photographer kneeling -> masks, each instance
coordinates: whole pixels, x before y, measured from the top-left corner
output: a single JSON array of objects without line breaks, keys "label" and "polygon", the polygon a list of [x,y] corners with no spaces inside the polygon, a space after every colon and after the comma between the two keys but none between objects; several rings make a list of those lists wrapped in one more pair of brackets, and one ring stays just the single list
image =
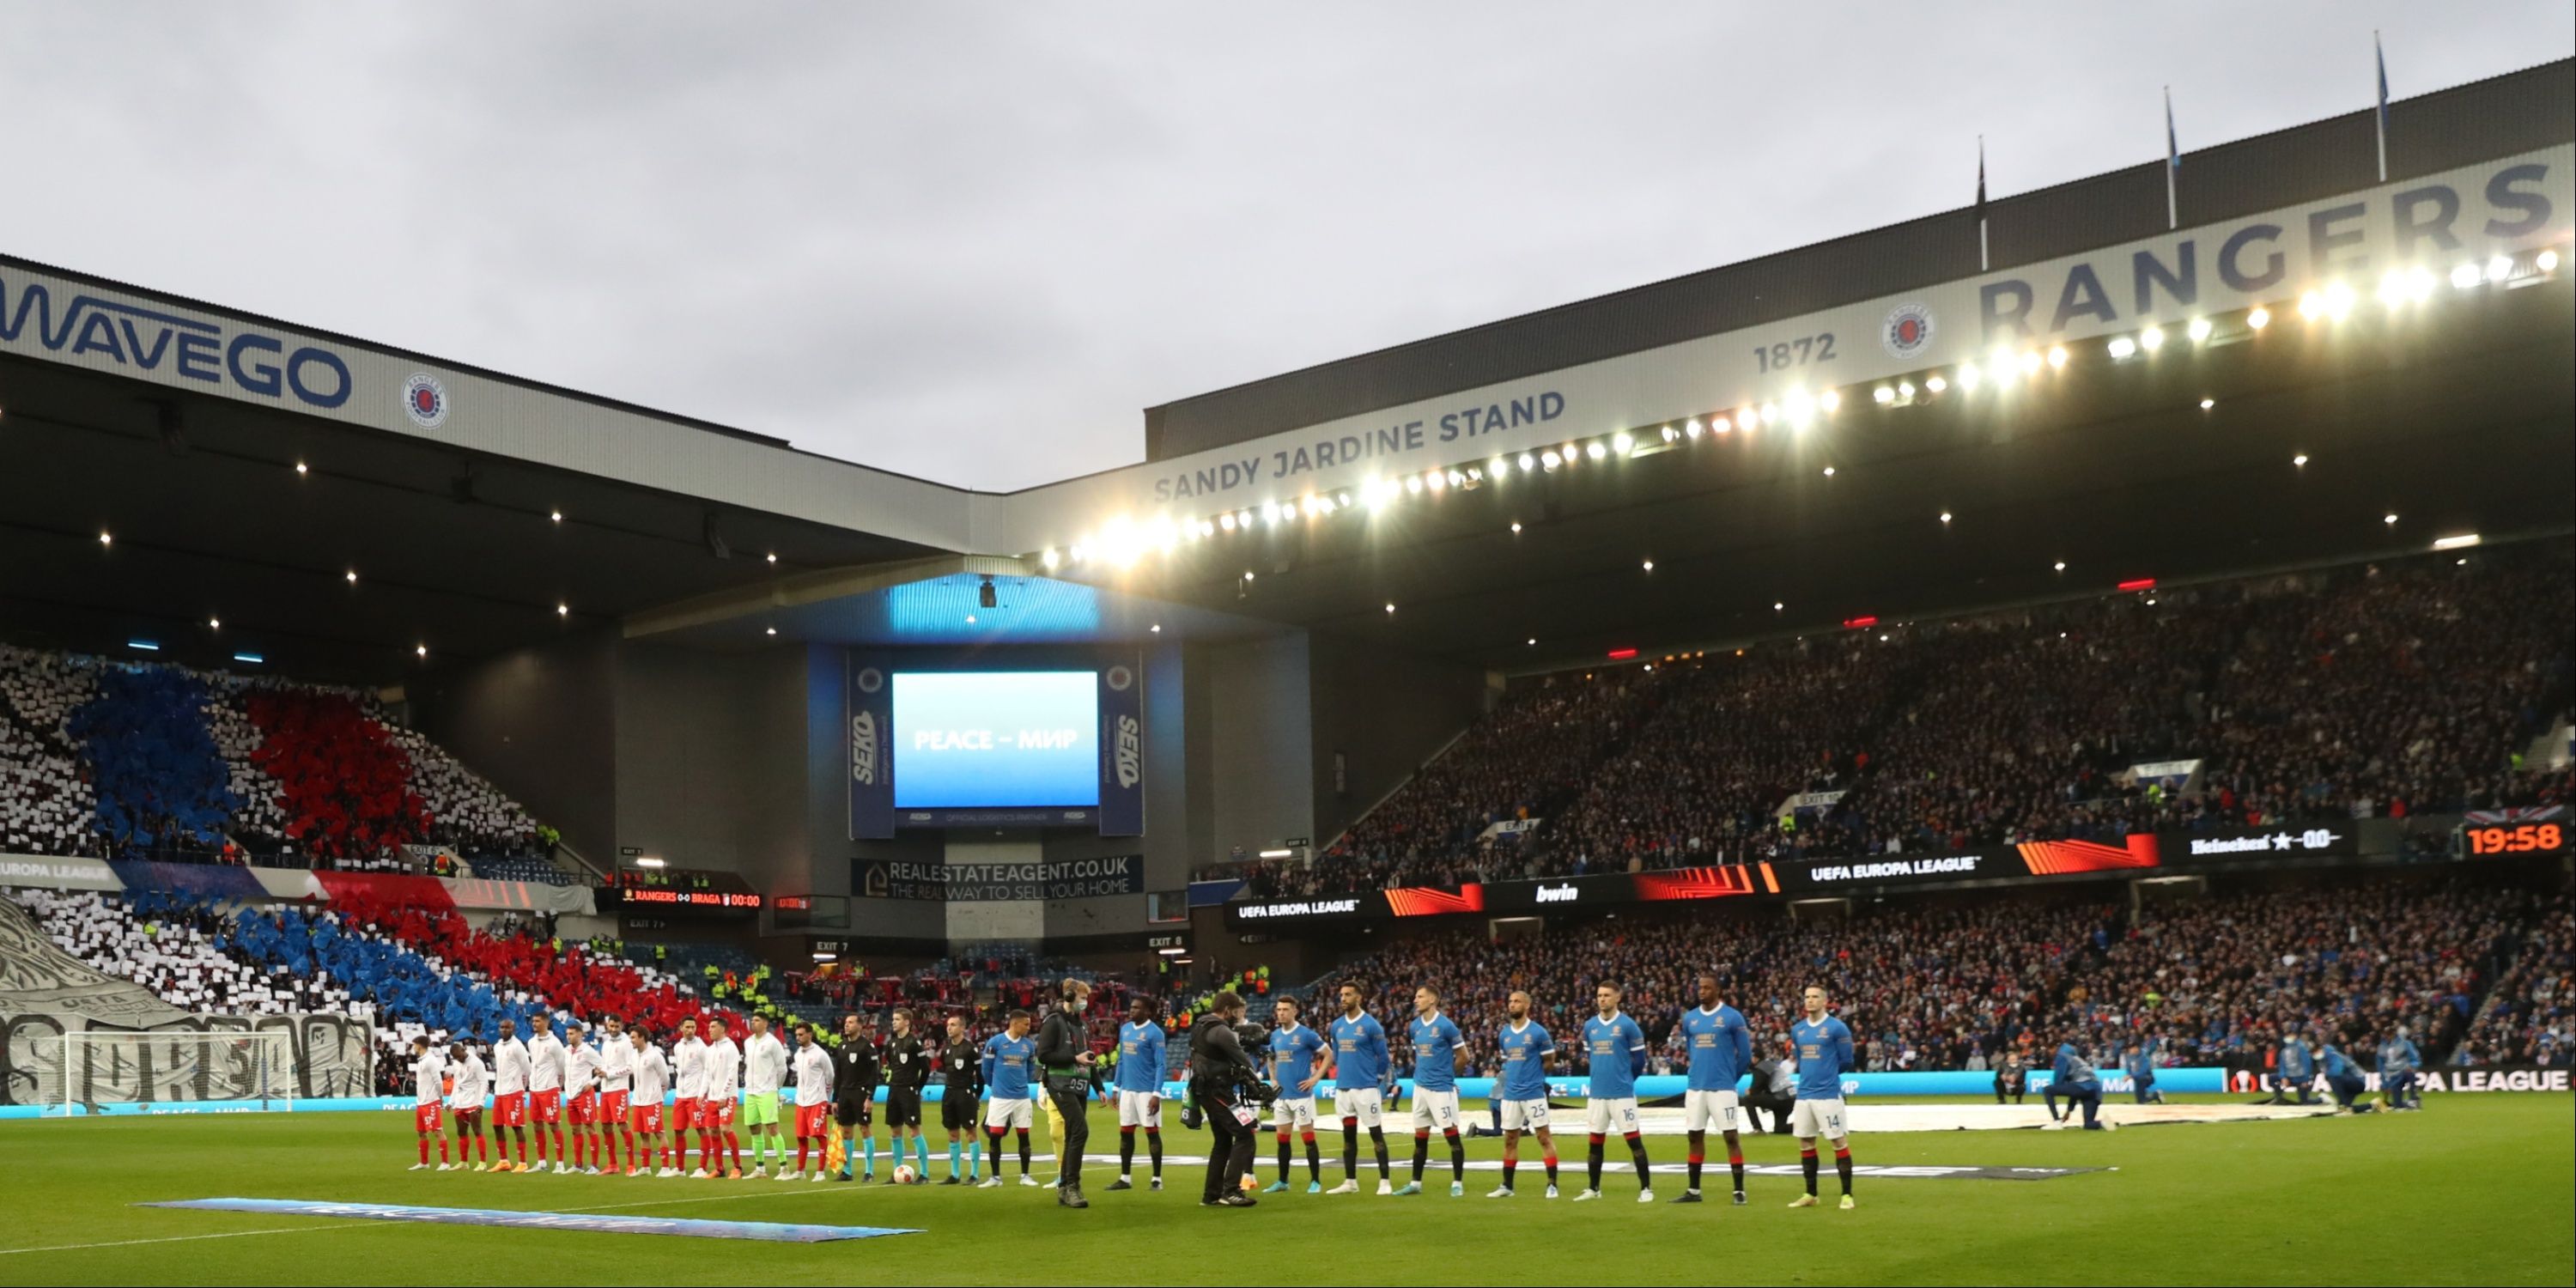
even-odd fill
[{"label": "photographer kneeling", "polygon": [[1247,1054],[1243,1032],[1247,1003],[1231,991],[1216,994],[1209,1011],[1194,1022],[1190,1044],[1190,1086],[1196,1110],[1203,1115],[1213,1136],[1202,1199],[1203,1206],[1253,1207],[1258,1202],[1241,1187],[1253,1161],[1257,1105],[1269,1103],[1277,1094],[1259,1080],[1256,1067]]}]

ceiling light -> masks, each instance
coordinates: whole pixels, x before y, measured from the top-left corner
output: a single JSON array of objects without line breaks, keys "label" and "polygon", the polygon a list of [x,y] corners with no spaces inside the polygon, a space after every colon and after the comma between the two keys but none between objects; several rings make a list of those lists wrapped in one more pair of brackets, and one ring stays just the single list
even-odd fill
[{"label": "ceiling light", "polygon": [[550,521],[560,524],[563,520],[563,513],[558,509],[550,511]]},{"label": "ceiling light", "polygon": [[1957,372],[1960,385],[1964,389],[1973,389],[1978,383],[1981,374],[1974,363],[1962,363]]},{"label": "ceiling light", "polygon": [[[1043,570],[1052,571],[1058,567],[1061,557],[1056,549],[1049,547],[1041,552],[1040,559]],[[1231,528],[1230,516],[1227,517],[1226,527]]]},{"label": "ceiling light", "polygon": [[2044,360],[2038,350],[2028,350],[2021,355],[2020,362],[2021,370],[2026,374],[2035,374]]},{"label": "ceiling light", "polygon": [[427,650],[425,644],[415,646],[416,656],[425,658]]},{"label": "ceiling light", "polygon": [[2354,293],[2348,284],[2337,282],[2328,287],[2324,299],[2325,307],[2332,318],[2339,320],[2348,314],[2354,302]]},{"label": "ceiling light", "polygon": [[773,626],[765,627],[765,635],[774,637],[778,634],[777,629]]},{"label": "ceiling light", "polygon": [[1642,562],[1643,571],[1650,573],[1654,570],[1654,563],[1651,559],[1647,559]]},{"label": "ceiling light", "polygon": [[2159,349],[2165,338],[2161,328],[2151,325],[2141,330],[2137,337],[2140,348],[2151,353]]},{"label": "ceiling light", "polygon": [[353,569],[344,573],[344,578],[347,583],[353,585],[358,581],[358,575]]},{"label": "ceiling light", "polygon": [[1526,640],[1526,646],[1535,646],[1538,641],[1537,641],[1535,637],[1531,637]]},{"label": "ceiling light", "polygon": [[1255,580],[1256,573],[1251,570],[1246,570],[1242,575],[1242,580],[1248,582]]},{"label": "ceiling light", "polygon": [[2480,544],[2482,539],[2479,534],[2473,532],[2440,537],[2433,541],[2432,548],[2438,551],[2472,547]]},{"label": "ceiling light", "polygon": [[2053,369],[2062,369],[2066,364],[2068,357],[2066,349],[2062,346],[2052,346],[2048,351],[2046,357],[2049,366]]},{"label": "ceiling light", "polygon": [[1953,516],[1951,512],[1945,511],[1939,515],[1940,522],[1947,524],[1953,521]]},{"label": "ceiling light", "polygon": [[1898,394],[1902,399],[1910,401],[1915,397],[1916,391],[1915,386],[1909,381],[1900,381],[1897,390]]},{"label": "ceiling light", "polygon": [[1613,449],[1620,455],[1625,456],[1630,454],[1633,449],[1633,439],[1627,432],[1622,431],[1613,436],[1612,442]]},{"label": "ceiling light", "polygon": [[1558,467],[1561,461],[1555,450],[1549,449],[1542,454],[1541,459],[1543,464],[1546,469],[1552,470]]},{"label": "ceiling light", "polygon": [[1532,453],[1522,452],[1518,458],[1518,463],[1521,470],[1526,473],[1532,471],[1537,465]]},{"label": "ceiling light", "polygon": [[1775,602],[1774,607],[1775,612],[1782,611],[1786,608],[1784,602]]},{"label": "ceiling light", "polygon": [[2271,315],[2268,309],[2258,306],[2247,313],[2246,322],[2250,330],[2259,331],[2265,328],[2271,319]]},{"label": "ceiling light", "polygon": [[1154,623],[1149,628],[1150,633],[1160,633],[1161,629],[1160,623]]},{"label": "ceiling light", "polygon": [[1409,476],[1405,479],[1405,488],[1408,493],[1419,494],[1423,485],[1423,479],[1419,476]]},{"label": "ceiling light", "polygon": [[1712,432],[1719,434],[1729,433],[1733,427],[1733,423],[1726,415],[1713,416],[1710,423]]},{"label": "ceiling light", "polygon": [[2553,273],[2559,262],[2559,254],[2553,249],[2544,248],[2535,256],[2534,265],[2540,273]]},{"label": "ceiling light", "polygon": [[774,564],[778,562],[778,556],[773,552],[768,552],[765,557],[765,563]]},{"label": "ceiling light", "polygon": [[2301,294],[2298,303],[2298,309],[2302,318],[2313,319],[2322,315],[2327,308],[2321,291],[2310,290]]},{"label": "ceiling light", "polygon": [[1391,602],[1384,604],[1384,609],[1387,614],[1392,615],[1396,610],[1396,605]]},{"label": "ceiling light", "polygon": [[559,617],[568,617],[569,611],[569,607],[567,603],[559,603],[557,610]]},{"label": "ceiling light", "polygon": [[1927,378],[1925,385],[1927,391],[1936,395],[1946,390],[1948,382],[1941,376],[1936,374]]},{"label": "ceiling light", "polygon": [[1894,402],[1897,396],[1893,389],[1885,386],[1880,386],[1873,391],[1873,400],[1880,405],[1886,405]]},{"label": "ceiling light", "polygon": [[308,466],[303,461],[297,461],[294,466],[294,472],[300,476],[304,476],[308,474]]},{"label": "ceiling light", "polygon": [[221,622],[219,618],[214,617],[210,617],[208,621],[209,629],[221,630]]},{"label": "ceiling light", "polygon": [[1688,437],[1695,438],[1699,437],[1703,431],[1703,426],[1700,420],[1696,418],[1692,418],[1685,423],[1684,431]]},{"label": "ceiling light", "polygon": [[98,538],[99,542],[103,547],[112,545],[112,534],[106,531],[101,531]]},{"label": "ceiling light", "polygon": [[2501,254],[2489,260],[2486,267],[2486,276],[2489,281],[2501,283],[2510,277],[2513,267],[2511,259]]},{"label": "ceiling light", "polygon": [[1510,469],[1510,462],[1508,458],[1503,456],[1497,456],[1487,463],[1486,470],[1489,477],[1499,480],[1507,476]]},{"label": "ceiling light", "polygon": [[1510,524],[1510,531],[1516,535],[1522,532],[1522,524],[1516,521]]},{"label": "ceiling light", "polygon": [[1841,397],[1838,391],[1833,389],[1826,389],[1819,394],[1817,400],[1820,407],[1826,412],[1830,413],[1838,409]]},{"label": "ceiling light", "polygon": [[1595,441],[1587,445],[1584,453],[1591,459],[1597,461],[1604,459],[1608,452],[1600,441]]},{"label": "ceiling light", "polygon": [[2450,276],[2451,285],[2459,289],[2472,289],[2483,279],[2478,266],[2472,263],[2462,263],[2453,270]]},{"label": "ceiling light", "polygon": [[2206,397],[2200,400],[2198,405],[2201,410],[2206,411],[2211,410],[2214,406],[2214,399]]},{"label": "ceiling light", "polygon": [[2294,456],[2293,461],[2294,466],[2303,467],[2309,462],[2310,458],[2307,454],[2302,453]]},{"label": "ceiling light", "polygon": [[2212,332],[2213,328],[2207,317],[2192,318],[2187,327],[2187,333],[2190,339],[2196,343],[2205,341]]},{"label": "ceiling light", "polygon": [[2115,360],[2129,358],[2135,354],[2137,347],[2136,343],[2131,337],[2121,336],[2111,340],[2107,347],[2108,354]]},{"label": "ceiling light", "polygon": [[1836,467],[1829,465],[1823,468],[1822,473],[1824,477],[1830,478],[1834,476],[1836,472]]},{"label": "ceiling light", "polygon": [[2398,522],[2399,517],[2396,513],[2392,512],[2383,516],[2383,521],[2384,525],[2392,526]]},{"label": "ceiling light", "polygon": [[2061,572],[2065,571],[2067,566],[2065,562],[2061,560],[2054,563],[2053,567],[2055,571]]}]

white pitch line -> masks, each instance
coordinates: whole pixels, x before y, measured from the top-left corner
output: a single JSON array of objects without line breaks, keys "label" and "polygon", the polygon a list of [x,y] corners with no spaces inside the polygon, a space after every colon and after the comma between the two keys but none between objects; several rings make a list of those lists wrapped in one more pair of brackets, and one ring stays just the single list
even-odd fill
[{"label": "white pitch line", "polygon": [[[21,1248],[0,1248],[0,1256],[254,1236],[261,1235],[312,1232],[333,1229],[358,1229],[394,1226],[418,1226],[417,1222],[359,1220],[354,1226],[345,1219],[316,1218],[317,1225],[175,1236]],[[551,1209],[511,1209],[521,1211],[590,1212],[735,1200],[767,1192],[772,1197],[844,1193],[851,1191],[827,1189],[819,1191],[808,1189],[783,1191],[756,1191],[652,1200],[638,1202]]]}]

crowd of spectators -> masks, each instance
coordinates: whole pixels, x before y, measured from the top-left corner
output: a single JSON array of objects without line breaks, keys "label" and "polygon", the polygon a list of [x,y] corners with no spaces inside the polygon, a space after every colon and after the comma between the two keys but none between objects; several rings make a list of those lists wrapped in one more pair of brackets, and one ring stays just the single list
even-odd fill
[{"label": "crowd of spectators", "polygon": [[0,851],[48,855],[263,862],[360,870],[414,870],[422,866],[406,847],[446,847],[470,856],[533,856],[546,835],[526,811],[421,734],[396,723],[371,693],[0,645]]},{"label": "crowd of spectators", "polygon": [[[1508,695],[1494,711],[1311,864],[1224,865],[1217,874],[1247,877],[1256,894],[1301,894],[1753,860],[1950,850],[2044,839],[2116,840],[2129,833],[2566,803],[2576,776],[2522,763],[2529,742],[2569,714],[2576,583],[2566,548],[2553,546],[2352,567],[1842,633],[1634,669],[1548,676]],[[2130,774],[2143,761],[2202,761],[2190,790]],[[1537,819],[1507,847],[1479,840],[1492,821]]]},{"label": "crowd of spectators", "polygon": [[[2519,1061],[2560,1041],[2569,1003],[2572,928],[2566,893],[2544,900],[2511,877],[2409,874],[2273,889],[2220,890],[2200,899],[2148,904],[2141,912],[2061,891],[1859,905],[1846,916],[1764,909],[1695,908],[1577,923],[1495,940],[1480,926],[1411,934],[1323,976],[1305,992],[1310,1015],[1337,1014],[1339,985],[1357,983],[1400,1051],[1417,986],[1433,987],[1469,1041],[1468,1064],[1488,1075],[1497,1067],[1496,1035],[1512,990],[1531,992],[1537,1017],[1565,1042],[1591,1011],[1597,984],[1621,986],[1624,1008],[1647,1030],[1657,1071],[1675,1071],[1683,1059],[1674,1025],[1704,969],[1719,974],[1723,997],[1745,1014],[1759,1051],[1779,1051],[1809,983],[1827,987],[1868,1071],[1991,1069],[2013,1054],[2043,1066],[2057,1042],[2072,1037],[2107,1057],[2146,1046],[2165,1064],[2258,1068],[2286,1032],[2326,1038],[2358,1055],[2403,1027],[2430,1061]],[[2485,1048],[2459,1041],[2483,998],[2499,1037]]]},{"label": "crowd of spectators", "polygon": [[2475,1018],[2462,1043],[2463,1063],[2566,1066],[2571,1058],[2570,1041],[2576,1039],[2576,900],[2563,893],[2522,937],[2520,948]]},{"label": "crowd of spectators", "polygon": [[352,1004],[348,990],[327,979],[254,965],[220,947],[230,922],[202,902],[161,892],[122,894],[83,891],[14,890],[10,896],[28,910],[45,936],[63,951],[108,976],[141,985],[173,1007],[196,1014],[273,1015],[303,1012],[347,1012]]}]

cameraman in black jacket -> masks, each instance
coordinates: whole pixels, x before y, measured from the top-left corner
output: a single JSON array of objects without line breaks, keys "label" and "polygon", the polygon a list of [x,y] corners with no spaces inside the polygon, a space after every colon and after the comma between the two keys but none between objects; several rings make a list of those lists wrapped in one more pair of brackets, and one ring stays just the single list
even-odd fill
[{"label": "cameraman in black jacket", "polygon": [[1044,1087],[1061,1120],[1056,1143],[1060,1172],[1057,1184],[1060,1207],[1087,1208],[1081,1185],[1081,1172],[1088,1133],[1088,1106],[1094,1061],[1082,1017],[1087,1008],[1091,987],[1081,980],[1068,978],[1060,985],[1059,1004],[1046,1018],[1038,1036],[1035,1059],[1044,1072]]},{"label": "cameraman in black jacket", "polygon": [[1238,994],[1228,991],[1216,994],[1209,1012],[1200,1016],[1192,1028],[1190,1044],[1191,1093],[1213,1136],[1202,1199],[1203,1206],[1251,1207],[1258,1202],[1240,1184],[1253,1161],[1255,1111],[1251,1101],[1259,1086],[1256,1066],[1248,1056],[1236,1028],[1244,1019],[1248,1006]]}]

